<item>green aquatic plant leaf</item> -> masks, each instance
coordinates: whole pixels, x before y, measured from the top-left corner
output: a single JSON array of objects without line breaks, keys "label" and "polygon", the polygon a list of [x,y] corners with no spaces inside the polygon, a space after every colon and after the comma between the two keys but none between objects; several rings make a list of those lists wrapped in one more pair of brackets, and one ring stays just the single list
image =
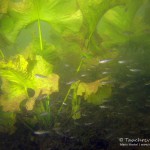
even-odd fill
[{"label": "green aquatic plant leaf", "polygon": [[48,74],[52,73],[53,67],[52,65],[48,63],[44,58],[43,60],[43,57],[39,55],[36,55],[34,59],[34,63],[35,62],[33,67],[32,70],[32,75],[35,76],[37,74],[41,74],[45,76],[50,75]]},{"label": "green aquatic plant leaf", "polygon": [[0,121],[1,119],[0,124],[0,133],[4,133],[13,134],[15,132],[16,128],[14,125],[16,121],[16,114],[13,112],[4,112],[0,110]]},{"label": "green aquatic plant leaf", "polygon": [[0,61],[1,66],[0,64],[0,69],[6,69],[4,70],[10,69],[17,70],[15,71],[25,72],[23,73],[27,72],[28,61],[23,57],[25,56],[20,55],[16,55],[16,56],[6,61],[2,60],[3,61]]},{"label": "green aquatic plant leaf", "polygon": [[0,58],[3,59],[4,59],[4,55],[1,49],[0,50]]},{"label": "green aquatic plant leaf", "polygon": [[26,89],[19,84],[17,84],[13,82],[11,82],[4,78],[2,78],[2,85],[1,90],[2,88],[3,95],[0,96],[0,104],[2,107],[3,111],[8,112],[12,112],[19,111],[20,109],[20,103],[24,100],[28,98],[26,91]]},{"label": "green aquatic plant leaf", "polygon": [[6,79],[11,82],[16,83],[14,84],[18,84],[25,88],[29,86],[29,87],[33,84],[28,79],[27,75],[21,72],[11,69],[0,69],[0,76]]},{"label": "green aquatic plant leaf", "polygon": [[78,81],[76,82],[71,85],[71,89],[73,89],[73,93],[72,104],[72,117],[74,120],[79,119],[81,118],[80,105],[81,101],[77,94],[77,90],[80,83],[80,81]]},{"label": "green aquatic plant leaf", "polygon": [[77,93],[75,93],[79,96],[83,96],[86,101],[87,99],[87,102],[94,104],[100,104],[104,102],[106,98],[110,97],[111,95],[111,93],[112,85],[110,80],[109,77],[106,77],[101,79],[90,83],[80,82],[80,84],[78,86]]},{"label": "green aquatic plant leaf", "polygon": [[[52,73],[52,65],[45,61],[42,57],[37,55],[34,59],[30,60],[26,60],[22,55],[18,55],[15,57],[11,58],[8,62],[2,61],[0,63],[2,64],[2,68],[0,68],[0,75],[2,79],[2,91],[3,95],[0,98],[0,105],[3,106],[3,110],[6,111],[11,111],[11,112],[20,110],[20,104],[23,100],[27,99],[26,106],[27,110],[32,110],[37,99],[40,99],[40,96],[43,95],[47,96],[54,92],[57,92],[59,88],[58,87],[59,76],[55,74]],[[32,96],[28,95],[29,91],[28,89],[33,89],[34,93]],[[31,62],[33,61],[34,63]]]},{"label": "green aquatic plant leaf", "polygon": [[128,0],[125,6],[118,6],[111,9],[106,12],[103,16],[97,27],[98,33],[101,37],[103,42],[102,43],[103,47],[108,48],[109,48],[116,45],[120,45],[128,41],[137,39],[137,35],[138,36],[144,33],[142,32],[148,27],[142,19],[145,15],[143,15],[147,13],[142,13],[146,11],[145,7],[146,3],[148,4],[148,2],[147,2],[143,0],[139,1],[133,0],[132,1]]},{"label": "green aquatic plant leaf", "polygon": [[79,8],[80,8],[83,15],[84,23],[84,27],[88,30],[85,32],[87,37],[86,36],[87,41],[86,43],[87,47],[89,42],[90,42],[92,36],[97,29],[97,26],[100,20],[105,13],[111,8],[117,5],[125,4],[124,3],[125,0],[120,0],[122,1],[116,0],[87,0],[89,1],[85,0],[77,0]]},{"label": "green aquatic plant leaf", "polygon": [[79,87],[78,85],[77,95],[82,96],[84,96],[84,99],[87,99],[91,94],[95,94],[98,90],[99,87],[103,87],[105,84],[105,82],[109,81],[109,77],[106,77],[99,80],[97,80],[95,81],[90,83],[80,82]]},{"label": "green aquatic plant leaf", "polygon": [[25,88],[29,86],[29,88],[32,84],[32,83],[28,78],[27,71],[28,63],[22,55],[17,55],[11,59],[7,61],[4,61],[4,60],[0,62],[1,65],[0,70],[0,76],[6,79],[11,82],[16,83],[14,84],[18,84]]},{"label": "green aquatic plant leaf", "polygon": [[87,99],[87,102],[90,103],[95,104],[93,105],[98,105],[102,104],[106,101],[108,101],[108,99],[111,95],[112,91],[112,85],[108,84],[104,85],[103,87],[99,88],[97,92],[95,94],[93,93],[90,95],[89,96]]},{"label": "green aquatic plant leaf", "polygon": [[[40,21],[45,21],[49,23],[55,29],[61,33],[65,32],[67,30],[74,32],[78,32],[82,21],[82,16],[76,5],[76,1],[74,0],[70,0],[69,2],[66,0],[36,0],[38,1],[31,0],[27,0],[25,1],[17,2],[13,2],[11,1],[9,8],[9,15],[10,17],[6,19],[11,21],[13,25],[13,29],[9,25],[5,26],[5,30],[1,31],[10,41],[14,41],[16,38],[19,32],[28,25],[36,21],[38,22],[40,37],[41,39],[41,32],[42,32],[40,28]],[[1,19],[1,23],[2,29],[5,22],[5,17]],[[12,30],[8,30],[10,27]]]},{"label": "green aquatic plant leaf", "polygon": [[4,14],[7,13],[8,8],[9,0],[0,0],[0,14]]},{"label": "green aquatic plant leaf", "polygon": [[59,76],[56,74],[51,74],[53,73],[49,74],[48,76],[45,76],[37,74],[33,79],[33,86],[34,84],[33,88],[35,92],[34,96],[30,98],[29,99],[26,104],[26,109],[28,110],[32,110],[34,107],[34,105],[37,99],[38,102],[39,100],[40,102],[42,98],[42,94],[44,97],[44,95],[46,96],[50,95],[54,92],[58,92],[59,90],[59,84],[58,86],[59,80]]}]

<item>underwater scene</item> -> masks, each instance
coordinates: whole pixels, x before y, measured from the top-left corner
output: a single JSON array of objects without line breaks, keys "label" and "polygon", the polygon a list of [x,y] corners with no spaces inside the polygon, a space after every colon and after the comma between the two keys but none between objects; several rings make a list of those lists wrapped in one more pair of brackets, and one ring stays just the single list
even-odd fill
[{"label": "underwater scene", "polygon": [[150,15],[150,0],[0,0],[0,150],[150,150]]}]

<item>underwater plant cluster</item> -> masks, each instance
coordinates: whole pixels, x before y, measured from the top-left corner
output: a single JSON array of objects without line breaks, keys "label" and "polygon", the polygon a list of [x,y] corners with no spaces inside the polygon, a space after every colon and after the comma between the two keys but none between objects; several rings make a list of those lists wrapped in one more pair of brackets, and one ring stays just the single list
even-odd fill
[{"label": "underwater plant cluster", "polygon": [[[122,149],[119,142],[118,138],[150,138],[150,120],[149,116],[150,110],[150,97],[149,93],[150,79],[150,61],[149,57],[150,53],[150,21],[149,17],[150,9],[150,0],[63,0],[0,0],[0,146],[2,150],[32,150],[36,149],[43,150],[107,150]],[[127,148],[132,149],[132,141]],[[139,150],[142,148],[135,146]],[[145,150],[149,148],[145,146]]]}]

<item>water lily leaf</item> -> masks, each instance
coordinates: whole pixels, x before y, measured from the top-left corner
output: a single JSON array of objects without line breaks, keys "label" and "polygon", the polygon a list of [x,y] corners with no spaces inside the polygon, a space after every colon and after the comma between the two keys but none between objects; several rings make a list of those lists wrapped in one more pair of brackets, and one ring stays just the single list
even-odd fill
[{"label": "water lily leaf", "polygon": [[85,96],[84,97],[86,100],[91,94],[95,94],[98,90],[99,87],[103,87],[105,84],[104,80],[105,81],[108,81],[109,79],[109,77],[104,77],[106,78],[103,78],[99,80],[89,83],[81,82],[78,87],[77,91],[77,95],[81,96]]},{"label": "water lily leaf", "polygon": [[33,82],[35,86],[34,88],[34,92],[35,92],[33,97],[29,98],[29,99],[26,104],[26,109],[28,110],[32,110],[34,107],[34,103],[35,105],[36,100],[39,101],[42,99],[40,98],[42,95],[47,96],[54,92],[58,92],[59,88],[58,86],[59,76],[55,74],[51,74],[45,78],[36,78],[35,76],[34,82]]},{"label": "water lily leaf", "polygon": [[87,97],[87,102],[91,103],[95,105],[99,105],[103,103],[108,100],[107,97],[108,99],[111,95],[112,91],[112,85],[108,84],[106,85],[102,86],[104,87],[99,88],[99,91],[98,89],[97,93],[89,95],[88,99]]},{"label": "water lily leaf", "polygon": [[36,55],[35,58],[35,63],[32,69],[32,75],[35,76],[37,75],[35,74],[40,74],[46,76],[50,74],[51,73],[52,73],[53,66],[50,64],[44,59],[43,58],[42,56],[38,55]]},{"label": "water lily leaf", "polygon": [[22,87],[26,87],[31,85],[30,81],[28,79],[25,74],[24,74],[21,72],[20,72],[13,70],[7,70],[1,69],[0,72],[0,76],[16,84],[18,84],[22,86]]},{"label": "water lily leaf", "polygon": [[15,55],[17,56],[13,57],[9,60],[7,62],[3,60],[4,61],[0,61],[0,65],[1,63],[0,68],[7,69],[5,68],[10,68],[15,70],[19,70],[21,72],[27,72],[28,61],[21,55]]},{"label": "water lily leaf", "polygon": [[[35,62],[31,68],[30,70],[29,67],[31,62],[26,60],[23,56],[19,55],[17,55],[17,56],[9,60],[8,63],[4,61],[1,62],[2,66],[0,70],[0,75],[2,78],[2,85],[1,89],[4,94],[0,97],[0,105],[3,106],[3,110],[6,111],[11,111],[11,112],[20,110],[20,104],[24,99],[28,99],[26,106],[27,106],[27,110],[32,110],[34,106],[36,99],[38,99],[41,95],[45,95],[47,96],[54,92],[57,92],[59,88],[58,86],[59,76],[55,74],[52,73],[52,65],[47,62],[40,56],[35,56]],[[32,93],[29,94],[29,89],[32,89]]]},{"label": "water lily leaf", "polygon": [[[74,32],[78,32],[82,22],[82,16],[80,10],[77,9],[76,4],[76,0],[69,0],[71,1],[63,0],[25,0],[27,1],[15,2],[13,1],[9,4],[9,8],[10,14],[9,13],[10,18],[6,18],[8,23],[8,20],[11,20],[13,25],[13,29],[11,25],[11,27],[7,24],[7,27],[5,26],[4,30],[0,32],[3,33],[10,41],[14,41],[21,30],[28,25],[36,21],[37,21],[39,25],[41,20],[44,21],[48,22],[49,24],[53,26],[53,28],[62,33],[66,31],[67,30]],[[5,23],[5,19],[3,20],[2,18],[1,24],[2,28]],[[10,28],[13,30],[8,30]]]},{"label": "water lily leaf", "polygon": [[133,0],[131,1],[126,1],[126,5],[114,7],[114,8],[108,10],[102,18],[97,27],[98,33],[101,37],[102,37],[103,41],[102,45],[105,47],[110,47],[114,45],[120,45],[130,40],[136,39],[137,37],[135,36],[143,34],[143,31],[145,27],[146,29],[146,25],[142,19],[145,15],[146,13],[141,12],[146,10],[145,5],[149,3],[143,0],[139,1]]},{"label": "water lily leaf", "polygon": [[8,81],[9,80],[3,79],[2,80],[2,86],[1,88],[4,94],[0,97],[0,104],[3,108],[3,111],[8,112],[6,111],[12,112],[21,110],[20,109],[20,104],[24,99],[28,98],[26,93],[26,89],[23,87],[19,85]]},{"label": "water lily leaf", "polygon": [[90,37],[88,38],[90,38],[96,29],[99,21],[106,11],[113,7],[117,5],[123,4],[124,2],[123,0],[119,1],[121,0],[77,0],[79,6],[82,12],[84,20],[85,21],[84,24],[87,29],[88,34]]},{"label": "water lily leaf", "polygon": [[78,87],[77,94],[77,95],[82,96],[84,96],[84,99],[88,101],[87,102],[97,105],[101,104],[107,100],[105,99],[111,96],[112,86],[110,83],[109,78],[110,77],[106,77],[104,78],[103,78],[99,80],[89,83],[87,83],[81,82]]},{"label": "water lily leaf", "polygon": [[33,110],[35,102],[35,98],[30,98],[26,103],[26,109],[29,110]]}]

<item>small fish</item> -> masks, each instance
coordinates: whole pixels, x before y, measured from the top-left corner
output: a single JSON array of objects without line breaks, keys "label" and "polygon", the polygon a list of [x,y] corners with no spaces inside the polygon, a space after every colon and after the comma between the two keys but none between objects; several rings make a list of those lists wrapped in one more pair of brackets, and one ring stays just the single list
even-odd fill
[{"label": "small fish", "polygon": [[110,62],[112,59],[106,59],[105,60],[101,60],[98,62],[102,64]]},{"label": "small fish", "polygon": [[146,85],[150,85],[150,82],[146,83],[144,84]]},{"label": "small fish", "polygon": [[36,100],[39,101],[43,100],[47,98],[47,94],[42,94],[38,96]]},{"label": "small fish", "polygon": [[64,101],[62,104],[66,106],[67,105]]},{"label": "small fish", "polygon": [[110,73],[105,71],[101,73],[104,74],[102,75],[108,74]]},{"label": "small fish", "polygon": [[89,126],[93,124],[94,123],[90,122],[88,123],[84,123],[85,126]]},{"label": "small fish", "polygon": [[125,88],[131,84],[130,82],[125,82],[127,83],[120,83],[122,84],[118,87],[122,89]]},{"label": "small fish", "polygon": [[133,75],[127,74],[126,76],[130,78],[131,77],[133,77]]},{"label": "small fish", "polygon": [[129,98],[125,99],[129,102],[135,101],[133,99]]},{"label": "small fish", "polygon": [[73,81],[67,82],[66,85],[70,85],[75,82],[74,79]]},{"label": "small fish", "polygon": [[102,105],[98,106],[102,109],[106,109],[110,107],[108,106]]},{"label": "small fish", "polygon": [[76,137],[75,136],[71,136],[70,139],[76,139]]},{"label": "small fish", "polygon": [[86,74],[82,74],[81,77],[83,77],[88,76]]},{"label": "small fish", "polygon": [[131,31],[126,31],[122,33],[125,35],[133,35],[135,33]]},{"label": "small fish", "polygon": [[138,69],[128,69],[132,72],[140,72],[142,70]]},{"label": "small fish", "polygon": [[49,134],[49,131],[41,130],[37,130],[39,131],[35,131],[34,134],[38,135]]},{"label": "small fish", "polygon": [[47,116],[48,114],[48,112],[43,112],[39,115],[42,116]]},{"label": "small fish", "polygon": [[117,62],[120,64],[123,64],[127,62],[125,60],[121,60]]},{"label": "small fish", "polygon": [[61,136],[65,135],[62,133],[64,132],[62,132],[60,127],[55,127],[51,130],[54,130],[56,134],[60,135]]},{"label": "small fish", "polygon": [[82,114],[83,117],[87,117],[87,115],[86,114]]},{"label": "small fish", "polygon": [[65,64],[65,67],[69,67],[69,64]]},{"label": "small fish", "polygon": [[38,78],[47,78],[47,76],[39,74],[35,74],[35,77]]},{"label": "small fish", "polygon": [[108,81],[104,81],[100,83],[102,85],[106,85],[114,83],[114,81],[110,81],[112,80]]}]

